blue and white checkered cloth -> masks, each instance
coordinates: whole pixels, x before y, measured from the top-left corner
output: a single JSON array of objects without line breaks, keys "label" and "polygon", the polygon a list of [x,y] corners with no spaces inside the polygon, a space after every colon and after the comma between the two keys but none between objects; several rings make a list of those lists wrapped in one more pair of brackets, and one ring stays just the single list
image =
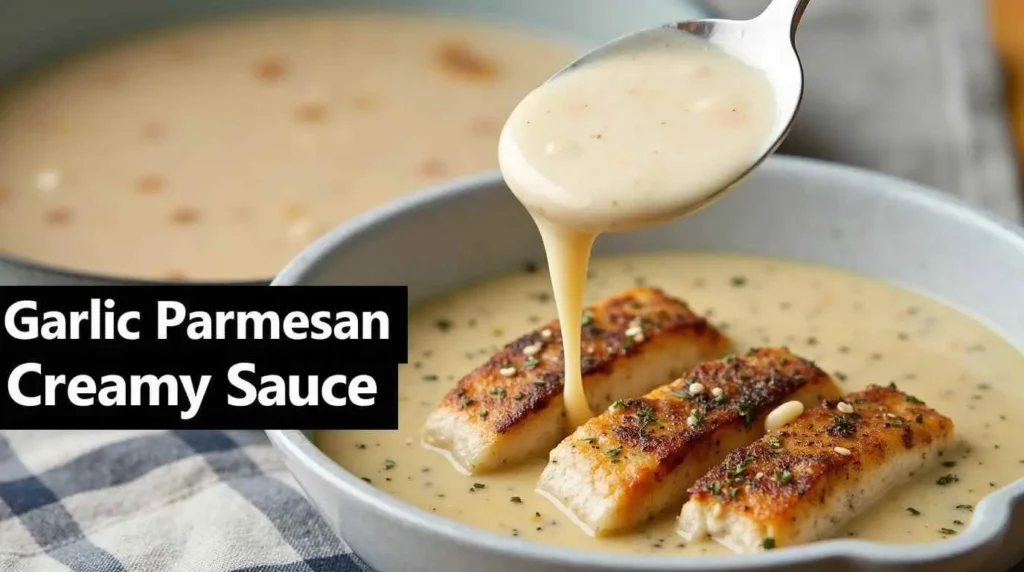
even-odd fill
[{"label": "blue and white checkered cloth", "polygon": [[[0,572],[135,572],[371,572],[328,527],[291,478],[278,455],[261,432],[228,431],[0,431]],[[1019,564],[1013,572],[1024,571]]]},{"label": "blue and white checkered cloth", "polygon": [[262,432],[223,431],[0,431],[0,572],[48,572],[52,571],[99,572],[144,571],[218,572],[369,571],[334,534],[303,495]]}]

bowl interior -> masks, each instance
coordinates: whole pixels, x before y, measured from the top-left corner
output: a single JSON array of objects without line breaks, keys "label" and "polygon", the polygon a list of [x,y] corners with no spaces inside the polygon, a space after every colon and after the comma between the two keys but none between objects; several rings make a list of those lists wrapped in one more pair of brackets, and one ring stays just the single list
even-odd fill
[{"label": "bowl interior", "polygon": [[[774,156],[732,192],[688,218],[648,231],[600,237],[594,255],[686,250],[754,254],[839,267],[910,288],[947,303],[987,324],[1019,349],[1024,348],[1024,305],[1020,304],[1019,285],[1024,278],[1024,232],[944,194],[892,177],[814,160]],[[542,246],[533,222],[494,172],[425,190],[348,222],[315,242],[278,275],[273,285],[408,284],[411,305],[472,282],[521,269],[524,262],[544,260]],[[315,448],[308,435],[297,431],[271,431],[269,436],[335,527],[341,517],[334,505],[341,497],[390,522],[429,530],[445,541],[473,542],[485,549],[596,570],[616,566],[663,570],[691,568],[677,560],[592,554],[555,547],[510,545],[507,539],[431,515],[368,487]],[[868,554],[874,563],[886,562],[901,570],[904,565],[933,563],[969,553],[980,558],[1006,530],[1011,508],[1024,493],[1024,479],[989,495],[977,508],[970,530],[940,545],[886,545],[842,538],[764,556],[741,563],[725,557],[700,561],[701,570],[814,568],[816,560]]]}]

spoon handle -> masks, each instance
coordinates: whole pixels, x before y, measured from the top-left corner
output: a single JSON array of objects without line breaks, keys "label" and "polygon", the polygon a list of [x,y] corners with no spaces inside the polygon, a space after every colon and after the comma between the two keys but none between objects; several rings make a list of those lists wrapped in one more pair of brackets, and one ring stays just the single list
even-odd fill
[{"label": "spoon handle", "polygon": [[796,29],[810,0],[773,0],[756,19],[768,25],[780,27],[784,26],[788,28],[790,33],[791,39],[795,36]]}]

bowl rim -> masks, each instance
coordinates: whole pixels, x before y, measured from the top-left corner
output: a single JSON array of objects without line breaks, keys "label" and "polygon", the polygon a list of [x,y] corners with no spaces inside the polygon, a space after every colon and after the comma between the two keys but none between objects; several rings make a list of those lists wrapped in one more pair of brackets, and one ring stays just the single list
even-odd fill
[{"label": "bowl rim", "polygon": [[233,280],[235,279],[213,280],[185,280],[181,281],[146,278],[83,270],[45,263],[10,253],[6,251],[0,251],[0,265],[12,266],[21,270],[54,276],[79,282],[89,282],[133,286],[267,286],[272,278]]},{"label": "bowl rim", "polygon": [[[583,550],[526,540],[483,530],[431,513],[389,495],[356,477],[329,458],[300,430],[266,430],[270,443],[336,490],[386,518],[435,539],[517,558],[526,558],[556,565],[581,566],[596,570],[639,569],[657,571],[754,571],[766,567],[803,565],[822,560],[840,560],[892,566],[933,563],[972,552],[997,542],[1009,528],[1013,506],[1024,499],[1024,477],[986,494],[976,506],[969,526],[953,538],[922,544],[892,544],[860,539],[833,539],[785,549],[749,555],[702,556],[631,555]],[[838,177],[859,179],[878,193],[895,196],[986,231],[998,239],[1016,246],[1024,257],[1024,228],[955,196],[915,182],[863,168],[814,159],[774,155],[760,168],[811,178]],[[270,286],[299,285],[330,252],[367,231],[421,207],[475,193],[502,183],[500,174],[493,171],[435,185],[348,220],[307,247],[280,272]]]}]

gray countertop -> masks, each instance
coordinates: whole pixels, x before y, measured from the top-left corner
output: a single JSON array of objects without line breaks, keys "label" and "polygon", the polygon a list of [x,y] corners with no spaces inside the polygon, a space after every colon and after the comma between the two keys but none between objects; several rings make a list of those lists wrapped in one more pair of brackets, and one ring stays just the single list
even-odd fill
[{"label": "gray countertop", "polygon": [[[1007,121],[1000,67],[989,35],[984,2],[959,0],[811,0],[798,31],[797,43],[806,73],[806,95],[794,129],[781,151],[853,164],[908,178],[961,196],[1009,219],[1024,220],[1015,156]],[[709,3],[727,17],[753,17],[767,4],[767,0],[713,0]]]}]

